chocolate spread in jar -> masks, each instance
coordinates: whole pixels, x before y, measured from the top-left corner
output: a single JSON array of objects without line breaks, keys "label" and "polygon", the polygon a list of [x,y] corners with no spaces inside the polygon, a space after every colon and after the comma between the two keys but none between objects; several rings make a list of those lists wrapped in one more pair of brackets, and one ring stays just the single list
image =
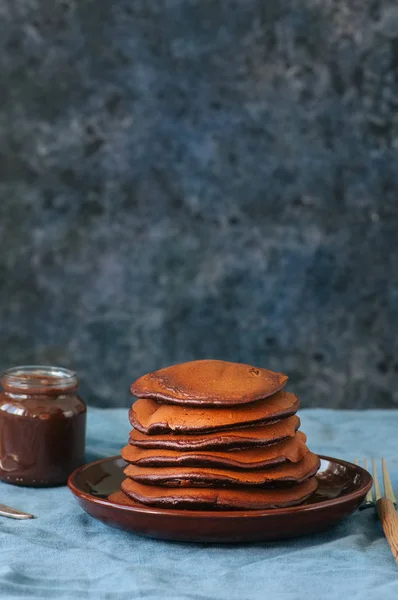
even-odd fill
[{"label": "chocolate spread in jar", "polygon": [[86,405],[77,394],[78,378],[72,371],[55,367],[28,366],[10,369],[3,373],[1,380],[2,388],[0,395],[0,480],[13,484],[39,487],[65,484],[70,473],[85,462]]}]

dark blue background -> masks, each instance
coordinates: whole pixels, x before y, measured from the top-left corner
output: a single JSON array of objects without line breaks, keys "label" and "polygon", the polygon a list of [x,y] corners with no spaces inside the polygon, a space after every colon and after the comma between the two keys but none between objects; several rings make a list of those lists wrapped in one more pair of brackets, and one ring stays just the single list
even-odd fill
[{"label": "dark blue background", "polygon": [[394,1],[314,1],[115,0],[43,1],[35,3],[16,0],[3,2],[0,13],[0,367],[24,363],[52,363],[75,368],[82,378],[82,392],[90,402],[103,406],[129,405],[129,382],[146,371],[180,361],[207,356],[235,360],[284,371],[290,375],[290,389],[300,395],[303,405],[343,407],[397,406],[398,400],[397,330],[398,326],[398,10]]}]

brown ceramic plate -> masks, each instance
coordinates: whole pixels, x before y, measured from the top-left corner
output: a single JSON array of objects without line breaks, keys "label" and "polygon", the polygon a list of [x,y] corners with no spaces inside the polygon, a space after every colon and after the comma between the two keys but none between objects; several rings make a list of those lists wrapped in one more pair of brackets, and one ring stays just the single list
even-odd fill
[{"label": "brown ceramic plate", "polygon": [[109,495],[119,490],[124,477],[123,470],[127,464],[119,457],[112,457],[99,460],[83,466],[74,471],[69,478],[68,485],[82,507],[90,515],[111,526],[126,529],[142,535],[163,539],[196,542],[248,542],[276,540],[304,535],[325,530],[336,524],[355,510],[361,503],[372,484],[372,478],[367,471],[351,463],[338,459],[321,456],[321,466],[317,475],[318,489],[305,503],[294,507],[268,510],[218,511],[179,510],[147,507],[138,503],[134,506],[128,506],[108,501]]}]

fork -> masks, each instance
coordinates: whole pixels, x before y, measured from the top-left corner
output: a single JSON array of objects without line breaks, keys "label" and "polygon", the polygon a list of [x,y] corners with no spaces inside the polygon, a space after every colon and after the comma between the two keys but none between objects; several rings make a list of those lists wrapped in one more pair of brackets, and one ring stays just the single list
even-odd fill
[{"label": "fork", "polygon": [[[384,490],[384,495],[381,494],[377,471],[376,463],[374,458],[372,458],[373,484],[372,489],[368,491],[363,507],[375,506],[377,513],[382,525],[384,533],[396,562],[398,566],[398,523],[397,502],[392,486],[386,462],[382,457],[382,471]],[[364,463],[364,468],[368,470],[367,460],[365,458]],[[358,464],[357,459],[354,463]]]}]

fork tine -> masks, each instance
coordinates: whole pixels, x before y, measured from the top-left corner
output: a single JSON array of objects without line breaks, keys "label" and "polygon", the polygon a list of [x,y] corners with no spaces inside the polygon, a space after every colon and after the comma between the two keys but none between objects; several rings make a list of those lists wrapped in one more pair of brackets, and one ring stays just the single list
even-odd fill
[{"label": "fork tine", "polygon": [[[368,504],[372,503],[373,505],[373,489],[374,485],[373,484],[371,488],[368,492],[365,499],[365,502]],[[364,467],[368,472],[368,462],[366,458],[364,460]]]},{"label": "fork tine", "polygon": [[374,483],[375,495],[375,501],[377,502],[381,497],[380,489],[377,474],[377,470],[375,460],[376,459],[372,458],[372,466]]},{"label": "fork tine", "polygon": [[396,506],[397,503],[395,495],[392,486],[386,462],[384,458],[382,458],[382,469],[384,489],[385,496]]},{"label": "fork tine", "polygon": [[[373,485],[372,487],[368,492],[366,495],[365,499],[359,508],[359,510],[361,510],[369,508],[374,506],[375,504],[373,500]],[[364,467],[367,471],[368,470],[367,459],[364,459]],[[354,464],[359,465],[360,464],[358,459],[354,459]]]}]

